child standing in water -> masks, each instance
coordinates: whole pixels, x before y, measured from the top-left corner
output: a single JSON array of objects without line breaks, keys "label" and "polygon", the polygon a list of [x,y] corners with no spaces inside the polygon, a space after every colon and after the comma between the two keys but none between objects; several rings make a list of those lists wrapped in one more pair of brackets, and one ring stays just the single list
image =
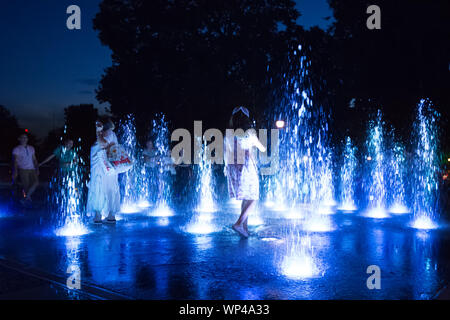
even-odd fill
[{"label": "child standing in water", "polygon": [[232,227],[239,234],[246,238],[249,236],[248,229],[248,215],[254,207],[259,197],[259,181],[258,170],[255,157],[253,153],[253,148],[255,147],[264,153],[266,149],[259,140],[254,129],[251,128],[252,126],[248,109],[243,107],[238,107],[233,110],[230,122],[230,127],[234,129],[234,134],[227,133],[225,139],[225,174],[227,178],[230,198],[235,198],[238,200],[242,200],[240,217]]},{"label": "child standing in water", "polygon": [[95,213],[94,223],[102,223],[102,213],[107,213],[106,223],[116,223],[115,214],[120,211],[120,194],[118,180],[118,174],[113,166],[108,160],[107,154],[108,150],[112,145],[117,144],[117,138],[113,131],[114,127],[111,121],[106,121],[105,124],[97,120],[96,124],[97,136],[97,140],[91,149],[91,167],[87,207],[87,213]]}]

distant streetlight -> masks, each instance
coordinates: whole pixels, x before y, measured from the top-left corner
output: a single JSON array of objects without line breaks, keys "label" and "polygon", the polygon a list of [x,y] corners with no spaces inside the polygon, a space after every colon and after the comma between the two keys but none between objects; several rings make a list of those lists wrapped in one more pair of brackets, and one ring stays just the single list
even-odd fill
[{"label": "distant streetlight", "polygon": [[[284,128],[285,124],[285,121],[281,120],[277,120],[275,123],[276,127],[279,129],[280,129]],[[449,160],[450,162],[450,159]]]}]

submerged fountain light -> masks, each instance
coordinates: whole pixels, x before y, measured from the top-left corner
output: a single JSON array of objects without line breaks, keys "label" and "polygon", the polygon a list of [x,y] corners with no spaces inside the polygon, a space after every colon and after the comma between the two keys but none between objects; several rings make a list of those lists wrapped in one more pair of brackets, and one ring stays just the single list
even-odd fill
[{"label": "submerged fountain light", "polygon": [[346,203],[342,204],[338,209],[341,211],[346,212],[352,212],[357,210],[357,208],[355,204],[353,203]]},{"label": "submerged fountain light", "polygon": [[151,206],[151,203],[147,200],[142,200],[138,202],[137,206],[140,208],[147,208]]},{"label": "submerged fountain light", "polygon": [[363,214],[365,217],[378,219],[382,219],[390,217],[390,216],[386,210],[384,208],[380,207],[375,207],[377,208],[371,208],[369,209]]},{"label": "submerged fountain light", "polygon": [[417,229],[427,230],[436,229],[439,227],[432,219],[424,214],[422,215],[420,215],[412,222],[411,227]]},{"label": "submerged fountain light", "polygon": [[290,279],[299,280],[316,277],[319,273],[319,270],[316,264],[317,262],[314,257],[311,247],[311,241],[310,237],[303,237],[300,241],[298,237],[287,239],[287,255],[282,259],[280,267],[280,273]]},{"label": "submerged fountain light", "polygon": [[126,203],[121,206],[121,213],[135,213],[140,211],[140,209],[137,205],[129,203]]},{"label": "submerged fountain light", "polygon": [[152,211],[149,211],[148,215],[150,216],[159,217],[169,217],[174,215],[174,213],[170,207],[166,204],[162,203],[156,209]]},{"label": "submerged fountain light", "polygon": [[139,208],[136,204],[138,199],[137,197],[140,193],[139,186],[139,177],[141,176],[140,172],[139,163],[137,163],[137,147],[135,120],[133,116],[130,114],[119,124],[118,139],[120,143],[127,152],[133,162],[133,167],[129,170],[121,175],[120,183],[123,190],[121,212],[124,213],[135,213],[141,210]]},{"label": "submerged fountain light", "polygon": [[234,207],[240,207],[241,205],[242,200],[238,200],[234,198],[233,198],[229,200],[229,204]]},{"label": "submerged fountain light", "polygon": [[289,278],[299,280],[299,279],[310,278],[314,276],[316,272],[313,258],[311,256],[304,253],[300,253],[302,254],[288,256],[284,258],[281,268],[282,268],[282,274]]}]

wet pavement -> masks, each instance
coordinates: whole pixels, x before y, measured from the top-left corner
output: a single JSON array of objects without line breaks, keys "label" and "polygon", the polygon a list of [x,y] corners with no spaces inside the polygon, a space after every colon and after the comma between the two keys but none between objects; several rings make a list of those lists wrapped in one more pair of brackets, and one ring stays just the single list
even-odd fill
[{"label": "wet pavement", "polygon": [[[411,217],[407,215],[381,219],[366,218],[357,213],[324,216],[331,231],[306,232],[307,219],[292,220],[284,218],[283,213],[260,209],[263,225],[249,227],[253,235],[248,239],[242,239],[229,228],[237,216],[237,208],[227,206],[213,215],[213,220],[207,225],[215,227],[216,231],[208,234],[191,234],[186,227],[195,213],[176,210],[172,217],[150,217],[151,208],[138,213],[122,215],[116,225],[88,225],[90,233],[77,237],[60,237],[55,235],[45,211],[26,210],[3,214],[0,219],[0,298],[53,299],[295,299],[432,299],[445,292],[450,280],[450,229],[444,224],[438,230],[422,231],[408,227]],[[366,281],[370,275],[366,272],[369,265],[379,266],[381,273],[381,289],[368,289]],[[64,284],[78,267],[80,271],[81,290],[69,289]]]}]

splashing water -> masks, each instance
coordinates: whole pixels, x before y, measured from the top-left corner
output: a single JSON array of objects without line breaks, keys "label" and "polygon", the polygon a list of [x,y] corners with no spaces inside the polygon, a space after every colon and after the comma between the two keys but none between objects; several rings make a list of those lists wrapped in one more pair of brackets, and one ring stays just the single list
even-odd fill
[{"label": "splashing water", "polygon": [[214,182],[212,172],[212,168],[210,160],[207,159],[207,146],[205,141],[202,150],[201,161],[197,167],[197,191],[199,195],[199,204],[196,210],[200,212],[212,212],[217,211],[213,195],[214,189]]},{"label": "splashing water", "polygon": [[[321,106],[313,106],[313,93],[308,76],[308,69],[310,63],[303,54],[299,56],[296,49],[293,55],[289,57],[290,62],[290,70],[284,76],[286,80],[284,89],[285,93],[283,100],[274,115],[275,120],[281,119],[285,120],[286,127],[280,131],[279,147],[280,161],[280,169],[275,179],[279,179],[284,198],[289,205],[288,212],[295,211],[295,207],[306,204],[310,204],[315,208],[309,212],[313,215],[334,213],[334,187],[332,181],[332,174],[331,165],[332,151],[329,144],[328,121],[328,116]],[[302,49],[299,45],[298,52]]]},{"label": "splashing water", "polygon": [[174,215],[173,211],[170,207],[171,202],[170,201],[172,194],[172,178],[170,168],[172,161],[170,153],[169,134],[168,123],[163,113],[158,113],[152,123],[152,135],[154,137],[154,146],[156,150],[156,155],[159,160],[155,169],[154,175],[155,177],[151,183],[150,192],[154,194],[156,198],[155,201],[155,210],[148,213],[152,216],[170,216]]},{"label": "splashing water", "polygon": [[394,145],[390,159],[388,169],[389,167],[390,176],[389,180],[391,200],[391,204],[389,212],[396,214],[408,213],[409,211],[406,205],[406,191],[405,184],[406,186],[405,172],[406,168],[405,149],[401,143],[397,142]]},{"label": "splashing water", "polygon": [[73,157],[69,167],[59,168],[58,173],[50,184],[50,194],[49,199],[54,206],[50,206],[53,213],[53,219],[56,223],[56,227],[55,234],[59,236],[79,236],[89,233],[88,229],[84,224],[84,211],[81,206],[82,198],[82,191],[84,186],[82,168],[84,163],[83,159],[79,156],[79,147],[69,150],[63,146],[61,149],[61,157]]},{"label": "splashing water", "polygon": [[286,247],[287,254],[283,258],[280,265],[280,273],[289,278],[294,280],[298,280],[315,277],[319,274],[319,270],[317,266],[311,246],[311,239],[309,236],[301,237],[297,235],[288,239]]},{"label": "splashing water", "polygon": [[384,163],[385,159],[384,130],[384,123],[382,119],[382,114],[381,110],[378,110],[376,118],[377,119],[369,121],[369,131],[368,138],[366,142],[367,154],[365,161],[366,165],[366,171],[368,175],[368,184],[365,186],[367,190],[366,194],[369,194],[368,205],[368,209],[364,216],[375,218],[386,218],[389,216],[386,211],[386,201],[385,172],[385,168]]},{"label": "splashing water", "polygon": [[412,191],[413,195],[413,208],[414,220],[411,227],[422,229],[433,229],[437,227],[439,188],[439,179],[438,175],[439,171],[438,149],[438,135],[437,122],[439,115],[433,108],[431,101],[427,99],[422,99],[417,106],[417,113],[416,120],[414,124],[414,135],[415,147]]},{"label": "splashing water", "polygon": [[214,199],[214,186],[215,188],[212,169],[211,162],[207,157],[208,147],[205,140],[202,148],[198,151],[201,152],[200,162],[197,166],[197,193],[199,197],[198,201],[198,205],[195,211],[194,215],[186,228],[186,232],[197,234],[206,234],[217,231],[217,227],[214,225],[212,212],[216,212],[217,208]]},{"label": "splashing water", "polygon": [[341,195],[340,200],[341,204],[339,209],[342,211],[355,211],[356,209],[355,199],[354,195],[355,183],[354,183],[357,166],[356,149],[353,145],[350,137],[346,138],[345,148],[343,156],[343,163],[341,169],[340,175],[341,185]]},{"label": "splashing water", "polygon": [[127,152],[133,162],[133,167],[122,175],[120,181],[123,192],[121,213],[132,213],[140,211],[137,205],[136,206],[139,187],[139,173],[140,171],[136,163],[137,146],[135,120],[132,115],[127,115],[124,121],[121,122],[119,126],[118,138],[119,142]]}]

